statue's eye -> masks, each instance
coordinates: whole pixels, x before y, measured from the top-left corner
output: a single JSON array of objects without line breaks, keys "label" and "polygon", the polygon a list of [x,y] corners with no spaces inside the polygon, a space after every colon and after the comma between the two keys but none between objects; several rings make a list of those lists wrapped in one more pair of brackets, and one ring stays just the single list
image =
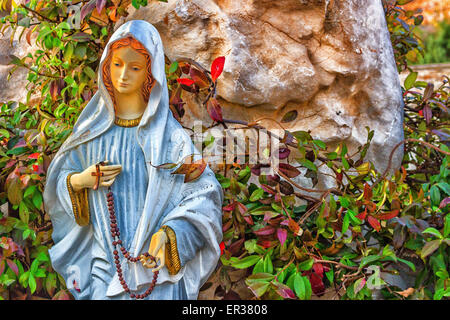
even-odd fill
[{"label": "statue's eye", "polygon": [[118,63],[114,63],[115,66],[119,66],[119,64]]},{"label": "statue's eye", "polygon": [[137,67],[132,68],[136,71],[141,70]]}]

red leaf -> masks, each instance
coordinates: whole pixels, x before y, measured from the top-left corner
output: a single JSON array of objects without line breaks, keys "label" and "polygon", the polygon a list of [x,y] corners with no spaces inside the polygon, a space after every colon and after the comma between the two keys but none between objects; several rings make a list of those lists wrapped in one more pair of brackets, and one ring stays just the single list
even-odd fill
[{"label": "red leaf", "polygon": [[190,86],[195,82],[191,79],[187,78],[179,78],[177,79],[176,79],[178,83],[183,84],[189,86]]},{"label": "red leaf", "polygon": [[246,222],[251,225],[255,225],[254,224],[252,217],[253,216],[247,215],[249,216],[245,216],[243,217]]},{"label": "red leaf", "polygon": [[27,157],[30,159],[38,159],[38,158],[40,155],[40,153],[35,153],[31,154]]},{"label": "red leaf", "polygon": [[276,290],[278,294],[282,297],[286,299],[296,299],[296,297],[294,293],[287,285],[280,283],[276,283],[277,290]]},{"label": "red leaf", "polygon": [[321,278],[323,277],[323,273],[324,269],[322,264],[320,263],[314,263],[313,265],[313,269],[316,274]]},{"label": "red leaf", "polygon": [[368,217],[368,221],[371,226],[378,232],[380,231],[381,227],[379,220],[378,220],[372,216],[370,214]]},{"label": "red leaf", "polygon": [[290,178],[292,178],[298,176],[300,173],[300,171],[291,165],[286,163],[280,163],[279,166],[279,170],[284,174]]},{"label": "red leaf", "polygon": [[342,172],[338,172],[337,174],[336,172],[336,179],[338,182],[338,183],[342,184],[343,173]]},{"label": "red leaf", "polygon": [[223,255],[225,247],[225,245],[223,241],[222,241],[219,246],[221,251],[221,255]]},{"label": "red leaf", "polygon": [[367,213],[367,209],[366,207],[364,211],[360,213],[356,216],[358,219],[365,220]]},{"label": "red leaf", "polygon": [[287,237],[287,230],[286,230],[282,228],[278,228],[277,231],[277,236],[282,246],[285,242]]},{"label": "red leaf", "polygon": [[213,98],[210,98],[207,103],[207,111],[213,121],[222,122],[223,120],[222,115],[222,111],[221,107],[218,102],[217,99]]},{"label": "red leaf", "polygon": [[239,202],[237,202],[239,211],[241,214],[245,214],[248,210],[247,207],[243,204]]},{"label": "red leaf", "polygon": [[266,249],[278,244],[277,242],[273,241],[263,240],[264,241],[259,241],[256,243]]},{"label": "red leaf", "polygon": [[1,260],[0,263],[0,276],[2,275],[5,268],[5,260]]},{"label": "red leaf", "polygon": [[265,191],[268,192],[268,193],[273,195],[276,194],[275,190],[269,186],[265,184],[261,184],[261,188]]},{"label": "red leaf", "polygon": [[78,292],[82,292],[81,291],[79,287],[77,282],[75,281],[77,280],[73,280],[73,285],[74,289]]},{"label": "red leaf", "polygon": [[211,66],[211,77],[213,81],[214,83],[218,77],[219,77],[223,70],[225,61],[225,57],[223,56],[219,56],[221,57],[217,57],[213,62]]},{"label": "red leaf", "polygon": [[19,275],[19,271],[18,267],[12,260],[8,259],[6,259],[6,261],[9,267],[16,275],[17,276]]},{"label": "red leaf", "polygon": [[81,10],[81,14],[80,17],[81,21],[93,10],[96,5],[96,3],[92,1],[91,1],[86,4],[85,4]]},{"label": "red leaf", "polygon": [[259,236],[265,236],[273,234],[276,230],[271,226],[267,226],[255,231],[254,230],[254,235],[255,234]]},{"label": "red leaf", "polygon": [[450,204],[450,197],[446,197],[446,198],[442,200],[439,206],[439,209],[441,209],[445,207],[449,204]]},{"label": "red leaf", "polygon": [[223,207],[222,210],[225,211],[233,211],[236,206],[237,202],[235,201],[230,204],[227,204],[229,205]]},{"label": "red leaf", "polygon": [[288,148],[280,148],[278,154],[279,159],[284,159],[288,157],[290,153],[290,149]]},{"label": "red leaf", "polygon": [[398,209],[387,212],[383,212],[383,213],[376,216],[377,219],[383,220],[387,220],[391,219],[395,217],[399,214],[399,210]]},{"label": "red leaf", "polygon": [[425,118],[427,124],[429,124],[431,120],[432,116],[432,111],[429,105],[427,104],[423,109],[424,118]]},{"label": "red leaf", "polygon": [[101,12],[106,4],[106,0],[97,0],[96,5],[97,11],[100,15],[101,13]]},{"label": "red leaf", "polygon": [[8,161],[5,167],[5,169],[7,169],[13,166],[17,161],[18,160],[12,160]]},{"label": "red leaf", "polygon": [[325,290],[325,287],[323,282],[321,278],[315,273],[310,273],[309,278],[310,278],[311,288],[314,293],[319,296],[323,294]]}]

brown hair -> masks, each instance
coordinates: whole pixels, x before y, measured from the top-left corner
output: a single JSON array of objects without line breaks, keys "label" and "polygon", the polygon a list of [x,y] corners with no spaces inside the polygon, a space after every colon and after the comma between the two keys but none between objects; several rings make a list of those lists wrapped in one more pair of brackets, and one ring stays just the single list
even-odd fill
[{"label": "brown hair", "polygon": [[152,89],[156,82],[152,76],[151,69],[151,57],[146,49],[141,42],[130,36],[115,41],[110,45],[110,49],[102,67],[103,82],[110,95],[114,105],[114,109],[116,109],[116,104],[113,87],[112,83],[111,78],[110,66],[112,58],[112,52],[116,49],[127,46],[130,46],[137,51],[145,56],[146,60],[146,66],[147,72],[146,79],[143,85],[142,89],[142,93],[145,101],[148,102],[150,95]]}]

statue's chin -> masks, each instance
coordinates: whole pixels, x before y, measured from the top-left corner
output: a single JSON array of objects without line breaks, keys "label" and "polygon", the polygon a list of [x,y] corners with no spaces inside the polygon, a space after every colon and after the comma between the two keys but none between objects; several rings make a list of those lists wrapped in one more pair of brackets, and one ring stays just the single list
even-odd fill
[{"label": "statue's chin", "polygon": [[116,87],[116,89],[119,93],[126,94],[132,93],[132,92],[136,89],[132,88]]}]

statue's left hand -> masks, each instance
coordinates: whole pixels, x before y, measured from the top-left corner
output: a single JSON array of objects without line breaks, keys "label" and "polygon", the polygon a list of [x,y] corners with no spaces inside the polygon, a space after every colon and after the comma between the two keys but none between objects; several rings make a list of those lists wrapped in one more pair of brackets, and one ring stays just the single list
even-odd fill
[{"label": "statue's left hand", "polygon": [[142,256],[140,260],[144,267],[153,268],[152,272],[158,271],[165,266],[165,248],[168,238],[164,230],[160,230],[153,235],[151,241],[148,252],[151,255],[155,257],[159,267],[154,268],[156,265],[154,261],[150,261],[143,257]]}]

